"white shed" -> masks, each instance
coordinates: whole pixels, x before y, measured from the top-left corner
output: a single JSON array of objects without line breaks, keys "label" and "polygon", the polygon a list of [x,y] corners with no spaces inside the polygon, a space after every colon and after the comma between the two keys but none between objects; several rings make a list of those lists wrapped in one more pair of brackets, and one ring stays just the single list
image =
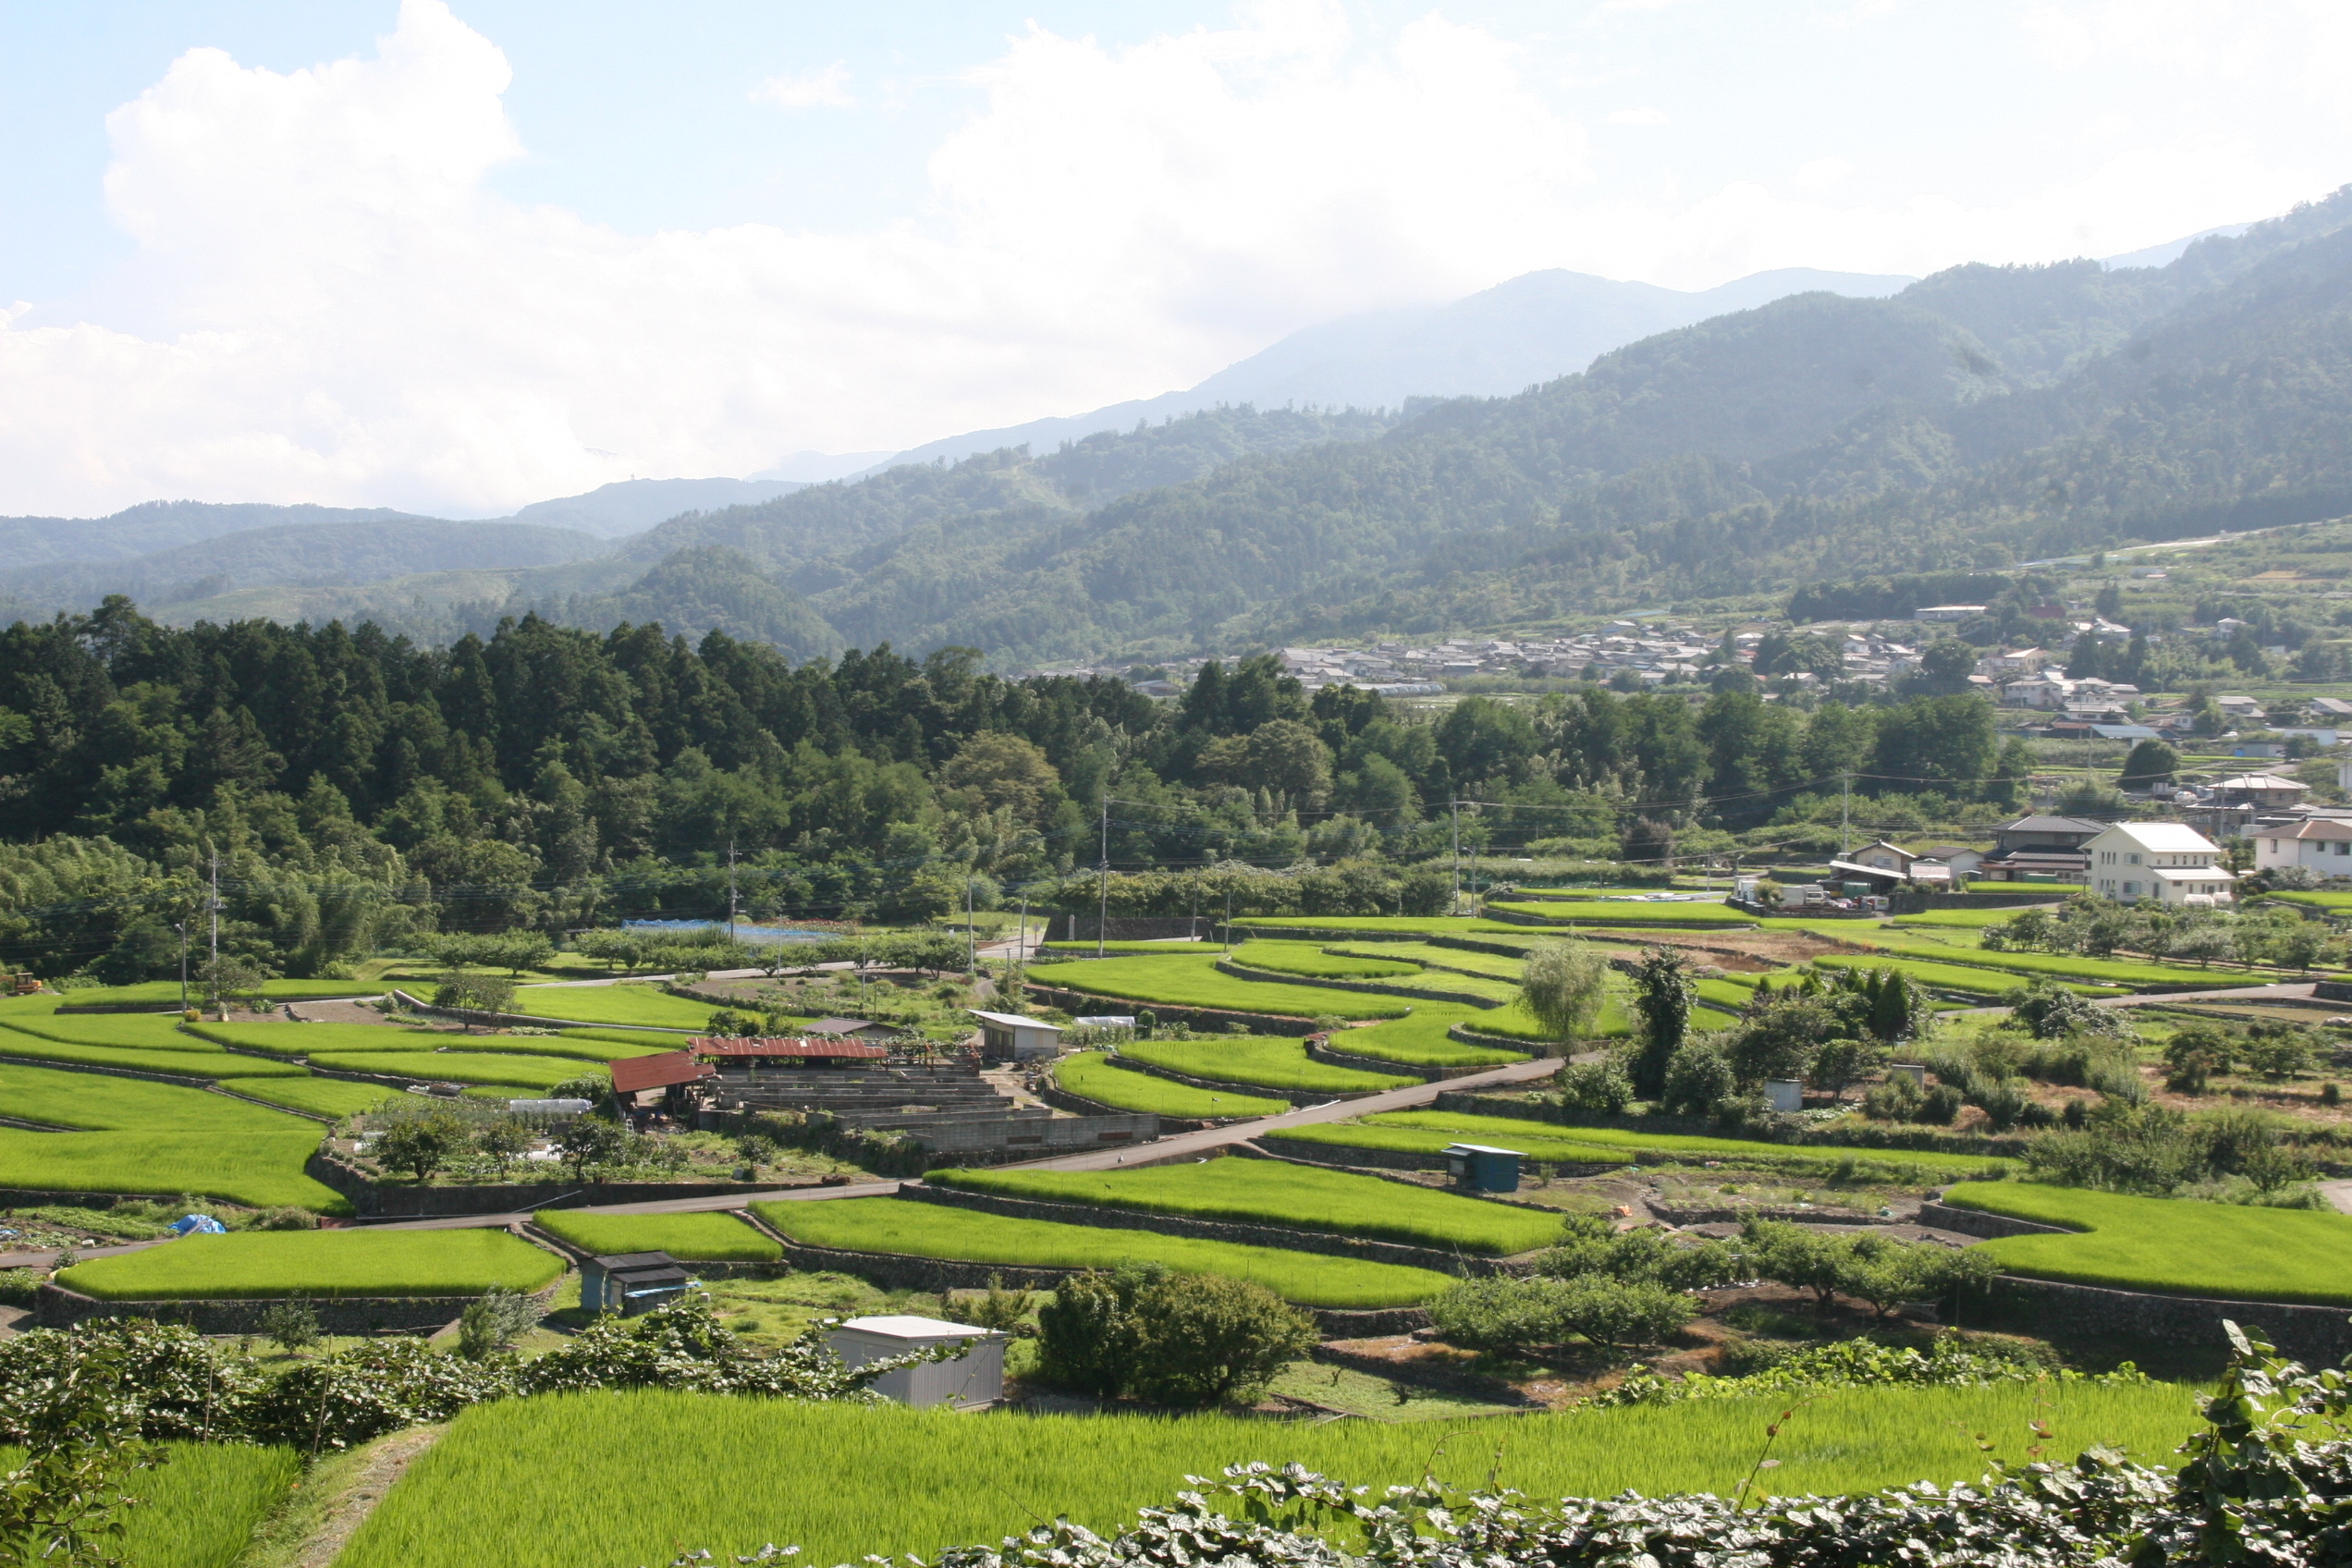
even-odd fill
[{"label": "white shed", "polygon": [[982,1023],[984,1058],[993,1060],[1023,1060],[1049,1058],[1060,1053],[1060,1026],[1041,1020],[974,1009],[969,1011]]},{"label": "white shed", "polygon": [[890,1315],[853,1318],[839,1324],[827,1335],[830,1347],[852,1369],[874,1361],[918,1353],[944,1344],[965,1343],[965,1353],[952,1359],[920,1364],[884,1374],[870,1386],[879,1394],[913,1407],[924,1408],[945,1404],[957,1409],[992,1404],[1002,1398],[1005,1346],[1009,1336],[999,1331],[916,1316]]}]

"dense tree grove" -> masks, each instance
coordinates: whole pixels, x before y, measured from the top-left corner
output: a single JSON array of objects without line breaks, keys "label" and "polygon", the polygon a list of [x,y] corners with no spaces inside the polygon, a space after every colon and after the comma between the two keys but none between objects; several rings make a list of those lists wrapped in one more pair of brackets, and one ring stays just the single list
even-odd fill
[{"label": "dense tree grove", "polygon": [[730,849],[745,913],[922,918],[1018,885],[1041,904],[1091,905],[1093,890],[1042,886],[1109,860],[1133,878],[1120,907],[1207,911],[1238,888],[1243,909],[1373,912],[1434,908],[1452,883],[1410,865],[1451,845],[1455,798],[1472,847],[1588,842],[1613,853],[1623,833],[1749,827],[1849,771],[1865,788],[2006,802],[2023,766],[1996,744],[1990,705],[1970,695],[1807,713],[1767,702],[1742,678],[1706,699],[1589,689],[1520,704],[1471,696],[1432,720],[1349,687],[1307,693],[1268,656],[1207,666],[1177,703],[1158,704],[1111,678],[998,678],[963,648],[911,659],[884,647],[793,665],[772,648],[710,632],[695,645],[645,624],[598,634],[527,617],[435,651],[365,626],[160,625],[115,597],[92,613],[0,631],[0,774],[10,809],[0,860],[0,953],[43,971],[129,978],[169,971],[218,857],[229,952],[298,975],[434,931],[576,928],[628,913],[721,914]]}]

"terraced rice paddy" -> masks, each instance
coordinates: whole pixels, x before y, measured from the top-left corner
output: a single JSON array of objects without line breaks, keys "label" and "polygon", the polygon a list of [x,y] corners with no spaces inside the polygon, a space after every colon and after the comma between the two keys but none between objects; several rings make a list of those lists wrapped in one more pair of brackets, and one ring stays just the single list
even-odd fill
[{"label": "terraced rice paddy", "polygon": [[318,1058],[319,1065],[329,1070],[376,1074],[422,1082],[446,1082],[465,1084],[506,1084],[542,1091],[576,1077],[606,1075],[606,1069],[600,1063],[563,1058],[451,1051],[375,1052],[340,1051]]},{"label": "terraced rice paddy", "polygon": [[783,1256],[780,1244],[733,1215],[709,1212],[657,1215],[607,1215],[569,1210],[546,1210],[534,1215],[534,1222],[550,1234],[593,1256],[662,1251],[684,1262],[772,1261]]},{"label": "terraced rice paddy", "polygon": [[104,1067],[206,1079],[238,1076],[300,1076],[305,1071],[298,1065],[235,1054],[196,1040],[169,1049],[126,1048],[92,1045],[69,1045],[11,1030],[0,1032],[0,1058]]},{"label": "terraced rice paddy", "polygon": [[1490,1256],[1507,1256],[1557,1243],[1562,1229],[1559,1216],[1382,1179],[1252,1158],[1228,1158],[1198,1163],[1137,1170],[1076,1172],[986,1169],[932,1172],[925,1182],[969,1191],[1136,1211],[1287,1227]]},{"label": "terraced rice paddy", "polygon": [[1237,916],[1232,923],[1235,930],[1276,936],[1287,931],[1339,934],[1339,938],[1393,937],[1405,939],[1428,935],[1494,936],[1525,939],[1536,935],[1525,925],[1466,916],[1396,917],[1385,916]]},{"label": "terraced rice paddy", "polygon": [[6,1044],[12,1034],[20,1033],[58,1043],[151,1050],[212,1050],[216,1045],[182,1029],[178,1014],[116,1014],[80,1016],[55,1014],[0,1018],[6,1033],[0,1033],[0,1044]]},{"label": "terraced rice paddy", "polygon": [[1214,1273],[1252,1280],[1300,1305],[1338,1308],[1386,1307],[1421,1303],[1452,1283],[1448,1276],[1423,1269],[1308,1253],[1164,1235],[1144,1231],[1017,1219],[888,1197],[755,1203],[752,1208],[765,1222],[796,1242],[814,1246],[1034,1267],[1110,1268],[1128,1261],[1158,1261],[1180,1271]]},{"label": "terraced rice paddy", "polygon": [[0,1128],[0,1187],[39,1191],[169,1196],[189,1194],[256,1207],[291,1206],[330,1214],[348,1214],[350,1205],[337,1194],[305,1174],[304,1166],[320,1141],[317,1126],[297,1121],[291,1133],[245,1131],[227,1134],[171,1131],[42,1133]]},{"label": "terraced rice paddy", "polygon": [[550,1058],[602,1064],[641,1056],[661,1054],[681,1048],[687,1041],[676,1035],[660,1044],[555,1036],[517,1035],[505,1034],[474,1035],[444,1034],[435,1038],[441,1050]]},{"label": "terraced rice paddy", "polygon": [[221,1079],[222,1089],[298,1111],[330,1118],[340,1118],[374,1109],[386,1099],[402,1093],[388,1086],[313,1076],[295,1078]]},{"label": "terraced rice paddy", "polygon": [[[721,1562],[771,1542],[802,1548],[801,1561],[819,1565],[995,1543],[1059,1514],[1108,1536],[1229,1464],[1295,1462],[1349,1483],[1382,1487],[1435,1475],[1462,1488],[1513,1487],[1535,1498],[1736,1490],[1785,1400],[1706,1402],[1526,1416],[1502,1424],[1268,1423],[1219,1415],[1121,1420],[1055,1415],[977,1418],[951,1413],[635,1390],[553,1396],[475,1406],[395,1487],[337,1561],[337,1568],[634,1568],[705,1548]],[[2123,1388],[2007,1384],[1982,1389],[1882,1388],[1830,1390],[1804,1404],[1785,1425],[1759,1485],[1770,1494],[1863,1492],[1920,1481],[1975,1482],[1988,1466],[1971,1434],[1987,1433],[2003,1461],[2023,1464],[2033,1421],[2048,1421],[2057,1453],[2107,1442],[2142,1463],[2163,1464],[2197,1424],[2193,1395],[2175,1385]],[[582,1508],[582,1498],[625,1496],[626,1509]]]},{"label": "terraced rice paddy", "polygon": [[[118,1543],[109,1543],[133,1568],[231,1568],[251,1544],[253,1530],[290,1492],[301,1475],[300,1453],[290,1448],[231,1444],[173,1443],[165,1446],[165,1463],[133,1478],[130,1489],[142,1501],[125,1514],[126,1531]],[[0,1448],[0,1469],[22,1464],[22,1450]]]},{"label": "terraced rice paddy", "polygon": [[1656,1160],[1739,1159],[1782,1169],[1831,1169],[1847,1158],[1917,1171],[1922,1182],[1954,1176],[2000,1175],[2010,1164],[1984,1156],[1816,1145],[1792,1145],[1586,1126],[1566,1126],[1534,1121],[1429,1110],[1406,1110],[1376,1114],[1362,1121],[1281,1129],[1280,1137],[1317,1144],[1436,1154],[1452,1143],[1473,1139],[1519,1149],[1536,1163]]},{"label": "terraced rice paddy", "polygon": [[1370,958],[1390,955],[1432,969],[1504,981],[1516,985],[1524,974],[1524,959],[1417,942],[1364,943],[1333,947],[1330,951],[1348,956]]},{"label": "terraced rice paddy", "polygon": [[670,995],[654,985],[631,983],[606,986],[521,986],[512,1008],[517,1014],[568,1023],[640,1026],[697,1031],[706,1030],[713,1005]]},{"label": "terraced rice paddy", "polygon": [[388,1025],[331,1022],[279,1023],[216,1023],[208,1021],[186,1025],[189,1034],[219,1046],[289,1058],[354,1051],[377,1052],[435,1049],[459,1037],[448,1032],[406,1029]]},{"label": "terraced rice paddy", "polygon": [[1260,939],[1243,942],[1230,954],[1230,962],[1245,967],[1313,978],[1380,978],[1420,974],[1420,964],[1389,958],[1329,953],[1313,942]]},{"label": "terraced rice paddy", "polygon": [[1327,1015],[1351,1019],[1398,1017],[1409,1012],[1413,1004],[1403,998],[1293,984],[1244,980],[1217,971],[1213,954],[1173,958],[1133,958],[1032,964],[1026,978],[1038,985],[1141,1003],[1299,1017],[1304,1020]]},{"label": "terraced rice paddy", "polygon": [[1136,940],[1096,942],[1068,940],[1045,942],[1039,945],[1039,952],[1075,957],[1095,954],[1098,950],[1105,955],[1196,954],[1204,950],[1223,951],[1219,943],[1194,940],[1146,941]]},{"label": "terraced rice paddy", "polygon": [[[1928,961],[1909,957],[1830,954],[1813,961],[1820,968],[1835,970],[1892,971],[1904,974],[1929,989],[1958,992],[1988,1002],[2025,983],[2024,977],[2012,972]],[[2061,982],[2066,988],[2083,996],[2100,997],[2127,994],[2127,987],[2087,985],[2074,982]]]},{"label": "terraced rice paddy", "polygon": [[1190,1120],[1249,1119],[1280,1114],[1292,1108],[1287,1099],[1243,1093],[1205,1090],[1111,1064],[1101,1053],[1082,1052],[1065,1058],[1053,1069],[1056,1081],[1065,1091],[1117,1110]]},{"label": "terraced rice paddy", "polygon": [[[688,1037],[677,1033],[665,1033],[654,1030],[635,1030],[614,1027],[586,1027],[561,1030],[559,1037],[570,1041],[647,1047],[650,1052],[668,1051],[682,1048],[688,1044]],[[620,1053],[616,1053],[612,1060],[618,1060]]]},{"label": "terraced rice paddy", "polygon": [[1404,1087],[1422,1081],[1419,1077],[1378,1072],[1326,1064],[1308,1058],[1305,1041],[1255,1036],[1226,1042],[1132,1042],[1120,1047],[1122,1057],[1204,1079],[1271,1088],[1336,1094]]},{"label": "terraced rice paddy", "polygon": [[0,1062],[0,1116],[79,1131],[173,1130],[228,1133],[246,1132],[300,1133],[304,1124],[286,1114],[204,1090],[137,1079]]},{"label": "terraced rice paddy", "polygon": [[[139,983],[124,986],[80,988],[62,994],[62,1004],[67,1011],[123,1006],[155,1011],[179,1011],[183,990],[177,980]],[[380,995],[385,988],[382,983],[344,980],[274,979],[263,984],[263,996],[274,1002],[330,999]],[[188,995],[201,1006],[203,999],[199,990],[192,986]]]},{"label": "terraced rice paddy", "polygon": [[2021,1182],[1968,1182],[1950,1188],[1945,1201],[1959,1207],[2076,1229],[2082,1233],[2001,1238],[1981,1245],[2005,1272],[2088,1284],[2198,1296],[2352,1306],[2352,1216],[2311,1210],[2293,1210],[2145,1197]]},{"label": "terraced rice paddy", "polygon": [[1594,900],[1488,900],[1488,909],[1532,916],[1550,924],[1659,929],[1727,929],[1754,925],[1753,918],[1716,902],[1672,902],[1655,903]]},{"label": "terraced rice paddy", "polygon": [[1526,1060],[1528,1053],[1464,1043],[1452,1039],[1446,1031],[1455,1023],[1468,1021],[1475,1029],[1477,1020],[1491,1016],[1489,1011],[1461,1004],[1427,1002],[1416,1004],[1406,1017],[1340,1032],[1331,1036],[1331,1048],[1347,1054],[1421,1067],[1491,1066]]},{"label": "terraced rice paddy", "polygon": [[90,1260],[61,1272],[59,1283],[102,1300],[170,1300],[364,1296],[451,1296],[477,1294],[496,1285],[531,1292],[557,1279],[565,1266],[557,1256],[496,1229],[434,1231],[349,1230],[300,1231],[251,1231],[188,1237],[146,1250]]}]

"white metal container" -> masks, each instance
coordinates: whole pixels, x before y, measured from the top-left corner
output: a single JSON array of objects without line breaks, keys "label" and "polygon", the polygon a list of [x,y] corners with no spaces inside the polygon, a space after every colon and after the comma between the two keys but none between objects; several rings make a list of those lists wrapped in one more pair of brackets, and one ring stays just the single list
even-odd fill
[{"label": "white metal container", "polygon": [[880,1395],[919,1409],[944,1404],[957,1409],[992,1404],[1002,1398],[1006,1333],[916,1316],[888,1315],[849,1319],[828,1332],[829,1346],[850,1367],[960,1342],[967,1346],[962,1354],[948,1360],[922,1364],[885,1373],[870,1386]]}]

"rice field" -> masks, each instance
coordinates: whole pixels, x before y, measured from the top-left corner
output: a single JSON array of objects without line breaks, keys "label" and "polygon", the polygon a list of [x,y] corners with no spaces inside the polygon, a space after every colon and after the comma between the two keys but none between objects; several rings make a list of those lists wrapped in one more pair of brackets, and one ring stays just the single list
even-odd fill
[{"label": "rice field", "polygon": [[1846,937],[1858,945],[1929,961],[2007,972],[2017,976],[2018,986],[2032,977],[2043,976],[2130,986],[2151,986],[2213,987],[2261,984],[2281,976],[2238,968],[2215,969],[2148,962],[2031,952],[2000,951],[1941,941],[1928,933],[1878,928]]},{"label": "rice field", "polygon": [[1217,971],[1214,953],[1172,958],[1121,958],[1030,965],[1026,977],[1035,984],[1141,1003],[1312,1018],[1327,1014],[1350,1019],[1398,1017],[1410,1011],[1412,1004],[1397,998],[1296,984],[1243,980]]},{"label": "rice field", "polygon": [[653,984],[626,983],[608,986],[528,986],[518,988],[512,1010],[519,1014],[576,1023],[646,1026],[692,1031],[704,1031],[714,1009],[711,1005],[670,995]]},{"label": "rice field", "polygon": [[550,1057],[448,1051],[374,1053],[340,1051],[317,1058],[319,1066],[329,1070],[373,1073],[421,1082],[446,1082],[465,1084],[504,1084],[542,1091],[573,1078],[600,1075],[607,1072],[601,1063]]},{"label": "rice field", "polygon": [[1308,1058],[1305,1041],[1252,1036],[1226,1042],[1132,1042],[1121,1046],[1121,1056],[1198,1078],[1305,1093],[1348,1093],[1404,1087],[1423,1081],[1419,1078],[1330,1065]]},{"label": "rice field", "polygon": [[988,1169],[936,1171],[925,1176],[925,1183],[971,1191],[1146,1212],[1280,1226],[1491,1256],[1506,1256],[1553,1244],[1562,1232],[1560,1216],[1368,1176],[1246,1158],[1226,1158],[1197,1163],[1134,1170],[1083,1172]]},{"label": "rice field", "polygon": [[[1244,1462],[1297,1463],[1351,1484],[1382,1487],[1435,1476],[1462,1488],[1513,1487],[1535,1498],[1734,1491],[1763,1449],[1765,1427],[1789,1407],[1786,1399],[1704,1402],[1453,1423],[1273,1423],[1214,1415],[1163,1418],[1002,1415],[732,1398],[668,1390],[625,1390],[499,1402],[470,1408],[392,1489],[337,1559],[337,1568],[634,1568],[705,1548],[721,1562],[770,1543],[802,1548],[801,1562],[826,1564],[988,1545],[1060,1514],[1108,1537],[1130,1525],[1138,1507],[1169,1505],[1194,1476]],[[1867,1492],[1919,1481],[1976,1482],[1989,1466],[1971,1434],[1985,1433],[2002,1461],[2024,1464],[2034,1421],[2047,1421],[2058,1454],[2105,1442],[2140,1462],[2162,1465],[2199,1422],[2193,1392],[2179,1386],[1999,1385],[1978,1389],[1883,1387],[1829,1390],[1803,1403],[1773,1446],[1761,1489],[1777,1495]],[[582,1498],[628,1498],[626,1508],[582,1507]]]},{"label": "rice field", "polygon": [[2056,902],[2038,905],[2020,905],[1992,908],[1936,910],[1893,917],[1892,925],[1896,927],[1954,928],[1978,931],[1990,926],[2005,924],[2030,907],[2051,912],[2059,906]]},{"label": "rice field", "polygon": [[1230,961],[1247,967],[1315,978],[1381,978],[1419,974],[1420,964],[1390,959],[1331,953],[1314,942],[1257,939],[1243,942],[1230,954]]},{"label": "rice field", "polygon": [[677,1032],[665,1033],[653,1030],[635,1030],[614,1027],[586,1027],[563,1029],[558,1036],[566,1040],[646,1047],[653,1052],[676,1050],[683,1047],[689,1042]]},{"label": "rice field", "polygon": [[1958,1207],[2076,1229],[2080,1234],[2002,1237],[1980,1244],[2005,1272],[2081,1283],[2195,1296],[2352,1306],[2352,1216],[2312,1210],[2294,1210],[2147,1197],[2023,1182],[1968,1182],[1949,1189],[1945,1201]]},{"label": "rice field", "polygon": [[[1511,1005],[1471,1015],[1467,1026],[1478,1032],[1541,1046],[1557,1046],[1557,1035],[1518,1002],[1514,991]],[[1622,998],[1612,996],[1603,1006],[1590,1033],[1598,1038],[1625,1038],[1635,1033],[1634,1013]],[[1701,1004],[1694,1006],[1688,1025],[1693,1031],[1703,1032],[1730,1028],[1736,1021],[1734,1013]]]},{"label": "rice field", "polygon": [[316,1125],[298,1122],[296,1131],[219,1133],[171,1131],[43,1133],[0,1128],[0,1187],[41,1191],[171,1196],[186,1193],[256,1207],[289,1206],[328,1214],[349,1214],[350,1206],[339,1194],[304,1173],[304,1166],[320,1141]]},{"label": "rice field", "polygon": [[[131,1477],[129,1490],[142,1501],[123,1514],[127,1529],[119,1543],[122,1558],[135,1568],[231,1568],[250,1545],[254,1529],[291,1491],[300,1476],[300,1455],[293,1448],[183,1442],[165,1445],[165,1463]],[[0,1469],[12,1468],[23,1462],[24,1450],[0,1447]]]},{"label": "rice field", "polygon": [[2267,897],[2326,912],[2332,914],[2352,912],[2352,893],[2300,890],[2282,890],[2270,893]]},{"label": "rice field", "polygon": [[[1102,942],[1098,949],[1106,955],[1196,954],[1204,950],[1222,950],[1218,943],[1194,940],[1124,940]],[[1096,953],[1099,945],[1089,941],[1046,941],[1039,945],[1039,951],[1073,956]]]},{"label": "rice field", "polygon": [[1303,915],[1236,917],[1231,924],[1237,930],[1278,934],[1285,930],[1340,933],[1368,937],[1393,937],[1403,940],[1421,936],[1446,935],[1456,936],[1494,935],[1525,939],[1536,934],[1525,925],[1465,916],[1436,916],[1421,917]]},{"label": "rice field", "polygon": [[1018,1219],[888,1197],[817,1201],[766,1201],[751,1206],[762,1220],[796,1242],[815,1246],[1012,1265],[1063,1268],[1114,1268],[1126,1261],[1158,1261],[1178,1271],[1219,1274],[1251,1280],[1302,1305],[1339,1308],[1367,1308],[1414,1305],[1427,1300],[1453,1282],[1448,1276],[1416,1268],[1115,1228]]},{"label": "rice field", "polygon": [[[63,994],[62,1002],[67,1010],[122,1006],[177,1011],[181,1006],[182,990],[177,979],[108,987],[78,988]],[[301,1001],[376,996],[386,988],[381,982],[338,980],[277,979],[265,982],[262,993],[272,1001]],[[191,984],[188,995],[196,1005],[203,1005],[201,989]]]},{"label": "rice field", "polygon": [[157,1050],[213,1050],[215,1044],[181,1030],[179,1014],[110,1014],[92,1016],[53,1015],[0,1019],[5,1029],[64,1044]]},{"label": "rice field", "polygon": [[1718,903],[1651,903],[1593,900],[1567,901],[1540,900],[1525,901],[1489,900],[1488,908],[1533,916],[1551,924],[1662,929],[1728,929],[1755,925],[1753,918]]},{"label": "rice field", "polygon": [[1276,1115],[1292,1109],[1289,1099],[1202,1089],[1114,1065],[1101,1053],[1084,1052],[1064,1058],[1054,1069],[1055,1081],[1066,1091],[1118,1110],[1192,1120],[1246,1119]]},{"label": "rice field", "polygon": [[[2024,984],[2021,975],[2004,971],[1929,961],[1913,957],[1835,954],[1823,956],[1813,961],[1820,968],[1835,970],[1890,971],[1904,974],[1928,988],[1958,992],[1990,1000]],[[2068,989],[2084,996],[2103,997],[2127,994],[2127,987],[2087,985],[2076,982],[2060,982]]]},{"label": "rice field", "polygon": [[1515,985],[1523,977],[1525,960],[1418,942],[1393,943],[1366,943],[1335,947],[1329,950],[1345,956],[1368,958],[1393,953],[1396,957],[1432,969],[1505,981]]},{"label": "rice field", "polygon": [[220,1080],[222,1089],[281,1106],[294,1111],[337,1119],[371,1110],[401,1092],[381,1084],[357,1083],[312,1075],[299,1078],[232,1078]]},{"label": "rice field", "polygon": [[178,1130],[224,1133],[303,1131],[302,1124],[288,1116],[206,1090],[142,1080],[0,1062],[0,1116],[79,1131]]},{"label": "rice field", "polygon": [[1331,1048],[1347,1054],[1415,1066],[1494,1066],[1526,1060],[1528,1054],[1497,1047],[1468,1045],[1452,1039],[1446,1032],[1453,1023],[1491,1018],[1491,1012],[1461,1003],[1420,1003],[1405,1017],[1343,1031],[1331,1036]]},{"label": "rice field", "polygon": [[1641,1156],[1676,1159],[1735,1159],[1826,1170],[1850,1158],[1917,1170],[1921,1181],[1954,1176],[1998,1176],[2009,1168],[2009,1162],[1984,1156],[1813,1145],[1790,1145],[1729,1138],[1647,1133],[1617,1128],[1559,1125],[1537,1121],[1430,1110],[1382,1112],[1358,1121],[1282,1129],[1280,1135],[1309,1142],[1423,1152],[1440,1152],[1448,1144],[1474,1138],[1521,1149],[1534,1161],[1569,1163],[1608,1158],[1631,1162]]},{"label": "rice field", "polygon": [[549,1283],[565,1270],[561,1257],[497,1229],[401,1231],[359,1229],[301,1231],[251,1231],[185,1237],[158,1247],[80,1263],[56,1276],[61,1284],[105,1301],[363,1296],[449,1296],[477,1294],[496,1285],[531,1292]]},{"label": "rice field", "polygon": [[401,1028],[393,1025],[333,1022],[272,1023],[216,1023],[208,1021],[187,1025],[188,1032],[218,1046],[288,1058],[334,1052],[431,1050],[459,1036],[444,1032]]},{"label": "rice field", "polygon": [[230,1076],[300,1076],[306,1070],[293,1063],[270,1061],[239,1055],[196,1041],[170,1048],[138,1048],[67,1044],[10,1030],[0,1032],[0,1058],[127,1069],[188,1077],[214,1079]]},{"label": "rice field", "polygon": [[545,1210],[533,1215],[535,1224],[557,1238],[594,1256],[660,1251],[682,1261],[770,1261],[782,1257],[781,1245],[733,1215],[717,1212],[645,1215],[610,1215],[571,1210]]}]

